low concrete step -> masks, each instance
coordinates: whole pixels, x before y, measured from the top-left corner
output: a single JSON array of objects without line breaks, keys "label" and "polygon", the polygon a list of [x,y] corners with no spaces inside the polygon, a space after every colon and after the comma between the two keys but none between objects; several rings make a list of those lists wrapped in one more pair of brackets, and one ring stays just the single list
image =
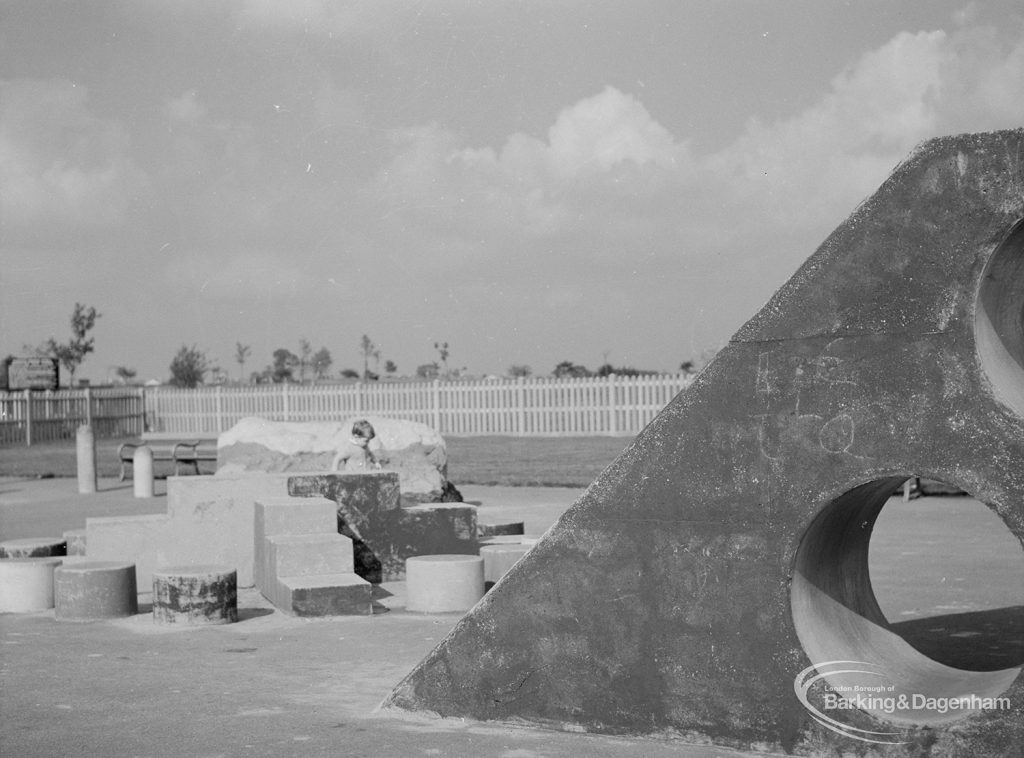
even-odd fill
[{"label": "low concrete step", "polygon": [[[338,535],[336,504],[321,497],[296,498],[286,497],[271,497],[258,499],[254,505],[254,583],[269,598],[275,591],[276,576],[285,573],[275,569],[274,557],[270,553],[268,538],[286,535]],[[325,567],[321,573],[336,571],[347,572],[352,570],[352,560],[349,556],[348,562],[329,568]]]},{"label": "low concrete step", "polygon": [[302,616],[367,615],[372,614],[372,585],[354,573],[336,573],[328,574],[278,577],[276,598],[271,599],[278,608],[293,615]]},{"label": "low concrete step", "polygon": [[320,533],[318,534],[280,534],[266,537],[266,547],[270,568],[276,577],[348,573],[353,571],[354,564],[352,540],[338,533]]},{"label": "low concrete step", "polygon": [[337,507],[334,502],[320,497],[298,498],[287,497],[285,498],[262,498],[256,501],[255,507],[256,531],[264,536],[284,534],[333,533],[337,531]]}]

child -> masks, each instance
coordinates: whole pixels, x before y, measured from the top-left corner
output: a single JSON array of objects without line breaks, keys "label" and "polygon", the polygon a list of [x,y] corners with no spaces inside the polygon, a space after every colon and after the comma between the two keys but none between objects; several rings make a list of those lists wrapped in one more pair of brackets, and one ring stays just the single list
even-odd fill
[{"label": "child", "polygon": [[382,468],[380,464],[368,446],[370,442],[376,435],[372,425],[365,418],[353,422],[350,441],[347,445],[336,454],[332,463],[331,470],[341,470],[349,472],[356,472]]}]

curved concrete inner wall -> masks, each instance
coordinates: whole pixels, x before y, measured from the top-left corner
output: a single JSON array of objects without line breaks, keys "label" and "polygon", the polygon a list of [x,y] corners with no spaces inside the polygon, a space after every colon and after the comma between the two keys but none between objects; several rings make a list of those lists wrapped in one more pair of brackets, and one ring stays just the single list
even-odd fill
[{"label": "curved concrete inner wall", "polygon": [[975,312],[975,332],[980,362],[997,398],[1019,415],[1024,416],[1024,220],[1017,223],[990,261],[981,280]]},{"label": "curved concrete inner wall", "polygon": [[[815,518],[802,537],[798,547],[791,586],[791,610],[798,637],[811,662],[820,666],[836,662],[868,665],[873,673],[865,673],[863,666],[838,667],[823,677],[834,691],[855,693],[858,687],[892,686],[885,697],[912,699],[925,693],[932,698],[996,698],[1008,690],[1021,671],[1020,667],[991,671],[967,671],[945,665],[922,654],[896,633],[880,609],[872,589],[868,565],[868,549],[874,525],[883,507],[906,476],[882,478],[857,487],[832,501]],[[978,711],[967,709],[906,708],[893,712],[867,707],[866,712],[893,724],[930,725],[953,723]]]}]

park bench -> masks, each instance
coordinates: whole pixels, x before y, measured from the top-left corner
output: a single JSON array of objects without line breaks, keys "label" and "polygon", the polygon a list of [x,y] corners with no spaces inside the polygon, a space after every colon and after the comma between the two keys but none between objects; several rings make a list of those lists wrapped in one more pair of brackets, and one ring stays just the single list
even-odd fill
[{"label": "park bench", "polygon": [[122,443],[118,449],[118,456],[121,463],[119,481],[125,480],[136,449],[145,445],[152,450],[154,462],[173,462],[175,467],[175,475],[179,475],[182,466],[191,466],[197,475],[202,473],[199,466],[201,462],[217,462],[217,436],[187,436],[175,433],[147,432],[142,434],[140,441]]}]

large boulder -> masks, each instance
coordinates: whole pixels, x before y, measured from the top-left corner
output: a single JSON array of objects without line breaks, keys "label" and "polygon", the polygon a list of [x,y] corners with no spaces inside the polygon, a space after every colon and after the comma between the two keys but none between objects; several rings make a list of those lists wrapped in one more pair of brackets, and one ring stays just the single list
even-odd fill
[{"label": "large boulder", "polygon": [[352,423],[360,418],[367,419],[374,428],[376,435],[368,447],[384,469],[398,473],[402,500],[417,502],[461,502],[461,496],[447,480],[447,454],[444,440],[435,430],[421,423],[400,419],[369,416],[360,416],[341,422],[278,422],[256,417],[246,417],[218,437],[217,474],[232,474],[249,471],[270,472],[321,472],[330,470],[338,453],[351,449]]}]

